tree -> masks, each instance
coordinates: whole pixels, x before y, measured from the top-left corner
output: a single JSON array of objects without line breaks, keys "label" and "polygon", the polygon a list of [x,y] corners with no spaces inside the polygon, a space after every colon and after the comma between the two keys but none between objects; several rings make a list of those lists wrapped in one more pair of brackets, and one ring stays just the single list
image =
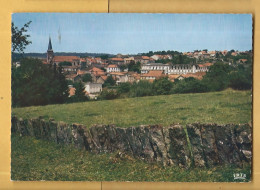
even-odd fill
[{"label": "tree", "polygon": [[125,65],[119,65],[120,70],[123,71],[128,67]]},{"label": "tree", "polygon": [[167,79],[169,78],[167,77],[162,77],[164,78],[157,79],[153,82],[153,86],[154,90],[157,95],[165,95],[170,94],[171,89],[173,85],[173,83]]},{"label": "tree", "polygon": [[42,64],[41,60],[37,59],[29,58],[25,58],[21,60],[21,66],[17,68],[12,67],[12,102],[13,106],[23,106],[42,105],[58,103],[64,103],[68,96],[68,85],[64,75],[61,72],[61,66],[57,69],[50,65],[46,65]]},{"label": "tree", "polygon": [[105,87],[109,86],[113,86],[117,83],[116,82],[110,74],[110,77],[109,75],[103,85]]},{"label": "tree", "polygon": [[101,93],[99,97],[97,98],[101,99],[110,100],[115,99],[119,97],[119,95],[117,91],[113,89],[104,89]]},{"label": "tree", "polygon": [[229,74],[232,69],[231,70],[231,66],[228,65],[220,62],[217,62],[209,68],[209,70],[202,80],[202,82],[208,86],[211,91],[216,91],[223,90],[228,87],[229,83]]},{"label": "tree", "polygon": [[243,65],[239,65],[237,69],[237,70],[230,72],[230,77],[229,75],[230,81],[230,82],[229,86],[234,89],[239,90],[248,90],[252,88],[252,67],[246,67],[246,69]]},{"label": "tree", "polygon": [[62,66],[72,66],[72,63],[67,61],[63,61],[65,62],[60,62],[59,65]]},{"label": "tree", "polygon": [[128,82],[124,83],[121,83],[118,88],[118,92],[121,93],[128,93],[130,90],[131,86],[132,85]]},{"label": "tree", "polygon": [[136,82],[131,86],[129,94],[130,94],[130,97],[135,97],[150,96],[154,95],[153,84],[146,80],[142,80],[137,83]]},{"label": "tree", "polygon": [[183,57],[180,53],[179,58],[179,64],[183,64]]},{"label": "tree", "polygon": [[29,21],[21,28],[20,29],[14,25],[13,21],[11,25],[12,35],[12,52],[14,52],[23,53],[26,46],[32,43],[32,42],[27,39],[31,36],[27,34],[25,34],[28,30],[29,26],[31,23],[31,21]]},{"label": "tree", "polygon": [[78,83],[74,83],[75,91],[75,95],[73,97],[73,101],[75,102],[79,102],[88,100],[88,98],[85,94],[85,89],[83,84],[81,83],[83,82],[76,82]]},{"label": "tree", "polygon": [[91,74],[88,73],[84,75],[83,76],[82,78],[83,82],[92,82],[92,78]]},{"label": "tree", "polygon": [[177,82],[174,82],[174,86],[173,87],[171,93],[192,93],[207,92],[208,90],[207,86],[200,81],[192,77],[188,77],[190,78],[186,78]]},{"label": "tree", "polygon": [[141,72],[141,66],[140,62],[135,63],[134,61],[130,61],[130,63],[128,65],[128,71],[131,71],[139,73]]},{"label": "tree", "polygon": [[108,59],[109,55],[105,54],[106,55],[101,55],[100,58],[104,60],[107,59]]}]

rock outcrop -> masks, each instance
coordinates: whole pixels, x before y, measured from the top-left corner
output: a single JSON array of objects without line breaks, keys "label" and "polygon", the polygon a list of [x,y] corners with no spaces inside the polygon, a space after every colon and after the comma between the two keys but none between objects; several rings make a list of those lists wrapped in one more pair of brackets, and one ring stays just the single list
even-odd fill
[{"label": "rock outcrop", "polygon": [[207,124],[201,124],[197,123],[184,126],[178,124],[165,127],[157,125],[148,126],[144,125],[136,127],[120,128],[113,125],[96,125],[89,128],[79,124],[67,124],[63,122],[56,122],[52,119],[46,121],[40,117],[38,118],[24,120],[16,117],[12,117],[12,132],[24,136],[32,136],[38,139],[42,139],[54,142],[60,144],[72,144],[76,148],[81,149],[95,153],[109,153],[118,151],[149,162],[157,162],[165,165],[172,165],[187,168],[192,166],[197,167],[208,167],[231,164],[240,166],[244,163],[251,163],[252,155],[252,127],[247,124],[236,125],[232,124],[225,125]]}]

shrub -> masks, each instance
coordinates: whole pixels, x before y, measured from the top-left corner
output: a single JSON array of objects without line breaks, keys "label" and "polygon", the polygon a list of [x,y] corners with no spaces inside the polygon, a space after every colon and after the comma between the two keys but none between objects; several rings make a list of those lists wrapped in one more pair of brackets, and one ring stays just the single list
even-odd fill
[{"label": "shrub", "polygon": [[130,89],[130,97],[135,97],[150,96],[154,95],[153,86],[153,84],[148,81],[144,80],[142,80],[137,83],[133,83],[133,84]]},{"label": "shrub", "polygon": [[171,93],[194,93],[205,92],[209,91],[208,87],[203,82],[191,77],[182,80],[175,83],[171,91]]},{"label": "shrub", "polygon": [[165,95],[170,94],[170,92],[172,88],[173,84],[172,82],[168,80],[168,77],[162,77],[164,78],[156,79],[153,83],[153,88],[156,95]]},{"label": "shrub", "polygon": [[120,94],[115,90],[111,89],[103,89],[103,90],[98,98],[98,99],[105,100],[110,100],[118,98]]},{"label": "shrub", "polygon": [[130,90],[131,86],[132,85],[128,82],[124,83],[121,83],[118,87],[118,92],[121,93],[128,93]]}]

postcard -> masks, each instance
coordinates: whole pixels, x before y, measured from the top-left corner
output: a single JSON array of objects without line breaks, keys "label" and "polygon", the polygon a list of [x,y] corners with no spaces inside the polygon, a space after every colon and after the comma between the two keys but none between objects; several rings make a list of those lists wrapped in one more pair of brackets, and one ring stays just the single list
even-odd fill
[{"label": "postcard", "polygon": [[129,181],[200,182],[250,182],[252,178],[252,136],[253,132],[252,119],[252,69],[253,65],[252,30],[252,14],[175,14],[113,13],[13,13],[12,18],[12,94],[11,161],[11,179],[17,181]]}]

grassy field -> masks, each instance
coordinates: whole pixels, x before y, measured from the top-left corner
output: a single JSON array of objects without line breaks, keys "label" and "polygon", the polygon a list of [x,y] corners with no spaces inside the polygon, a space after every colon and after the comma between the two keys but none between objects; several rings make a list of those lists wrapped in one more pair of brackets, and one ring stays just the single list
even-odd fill
[{"label": "grassy field", "polygon": [[143,124],[159,124],[167,126],[173,123],[180,123],[182,124],[198,122],[205,123],[216,123],[220,124],[233,123],[246,123],[251,122],[252,97],[250,91],[236,91],[228,89],[224,91],[207,93],[187,94],[179,94],[160,96],[155,96],[136,98],[131,98],[111,100],[101,101],[96,101],[58,105],[53,105],[33,107],[17,108],[12,109],[12,113],[23,118],[29,118],[41,116],[45,118],[53,118],[57,121],[63,121],[69,123],[80,123],[89,126],[96,124],[116,124],[117,126],[124,127],[135,126]]},{"label": "grassy field", "polygon": [[[57,180],[62,181],[66,180],[73,181],[153,181],[170,181],[189,182],[208,181],[231,182],[251,181],[250,166],[245,164],[242,168],[237,168],[230,166],[205,169],[196,168],[186,169],[182,169],[174,167],[165,167],[155,164],[147,163],[143,161],[134,159],[128,156],[119,157],[117,153],[111,154],[105,154],[95,155],[85,151],[80,151],[68,146],[62,146],[54,143],[36,139],[31,137],[22,137],[12,134],[11,175],[12,180],[23,180],[27,181],[36,180]],[[234,180],[233,173],[241,173],[246,174],[246,180]]]}]

